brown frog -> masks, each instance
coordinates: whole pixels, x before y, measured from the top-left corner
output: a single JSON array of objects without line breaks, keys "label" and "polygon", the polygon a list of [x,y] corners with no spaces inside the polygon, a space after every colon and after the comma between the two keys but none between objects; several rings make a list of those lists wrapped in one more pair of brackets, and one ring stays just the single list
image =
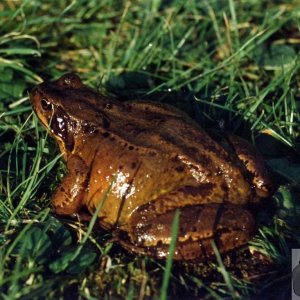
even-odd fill
[{"label": "brown frog", "polygon": [[107,98],[83,84],[77,75],[70,73],[52,82],[44,82],[33,89],[30,96],[33,108],[42,123],[56,140],[67,163],[68,172],[57,189],[52,200],[54,211],[60,215],[72,215],[78,213],[85,207],[92,215],[100,204],[99,219],[101,226],[119,233],[120,243],[129,250],[150,255],[159,258],[164,258],[168,255],[172,224],[176,210],[180,212],[180,219],[174,259],[187,260],[208,257],[214,255],[211,243],[213,239],[222,253],[245,244],[251,236],[255,225],[251,213],[244,207],[247,203],[256,202],[261,198],[270,196],[272,187],[264,162],[251,145],[236,136],[205,132],[183,113],[169,106],[143,101],[123,102]]}]

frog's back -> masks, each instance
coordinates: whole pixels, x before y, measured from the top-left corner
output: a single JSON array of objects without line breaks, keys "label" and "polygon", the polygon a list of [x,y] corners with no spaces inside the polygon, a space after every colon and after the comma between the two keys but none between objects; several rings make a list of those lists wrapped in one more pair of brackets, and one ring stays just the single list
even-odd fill
[{"label": "frog's back", "polygon": [[108,124],[106,131],[101,133],[102,140],[96,154],[91,171],[90,186],[88,200],[90,210],[93,211],[113,181],[112,189],[102,209],[101,215],[106,217],[108,223],[113,223],[117,218],[122,223],[138,207],[164,194],[179,191],[176,201],[180,201],[181,205],[198,203],[227,201],[234,202],[246,202],[250,193],[250,188],[237,158],[233,153],[229,153],[201,129],[196,127],[191,120],[176,110],[165,106],[143,103],[126,103],[111,106],[107,119]]}]

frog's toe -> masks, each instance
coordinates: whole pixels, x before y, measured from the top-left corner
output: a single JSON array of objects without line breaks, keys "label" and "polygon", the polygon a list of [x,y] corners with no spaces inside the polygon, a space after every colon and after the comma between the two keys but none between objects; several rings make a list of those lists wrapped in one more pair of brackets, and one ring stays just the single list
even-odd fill
[{"label": "frog's toe", "polygon": [[263,158],[255,148],[242,138],[231,134],[232,135],[228,135],[228,138],[234,148],[237,155],[244,165],[248,173],[249,178],[252,183],[255,190],[256,195],[253,199],[255,203],[260,198],[266,198],[271,196],[274,192],[274,185],[272,179],[271,172],[269,168],[265,162]]}]

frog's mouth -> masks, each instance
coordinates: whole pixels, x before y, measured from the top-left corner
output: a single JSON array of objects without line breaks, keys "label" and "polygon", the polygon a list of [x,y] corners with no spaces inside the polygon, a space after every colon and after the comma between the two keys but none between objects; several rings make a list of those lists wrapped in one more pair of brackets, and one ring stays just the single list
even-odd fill
[{"label": "frog's mouth", "polygon": [[52,133],[61,140],[64,146],[68,151],[72,152],[74,148],[74,140],[73,135],[70,131],[68,127],[69,122],[70,122],[69,118],[61,109],[57,108],[51,119],[49,123],[49,127],[50,127]]}]

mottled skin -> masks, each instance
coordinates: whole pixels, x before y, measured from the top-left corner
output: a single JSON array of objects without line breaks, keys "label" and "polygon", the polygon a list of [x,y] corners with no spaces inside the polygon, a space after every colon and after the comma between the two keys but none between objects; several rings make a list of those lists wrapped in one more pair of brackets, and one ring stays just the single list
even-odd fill
[{"label": "mottled skin", "polygon": [[[254,202],[271,194],[271,184],[263,160],[249,144],[240,138],[221,135],[213,132],[209,134],[200,128],[183,113],[169,106],[140,101],[132,102],[124,102],[108,99],[82,83],[76,74],[66,74],[56,81],[43,83],[34,88],[30,96],[33,107],[39,119],[57,141],[67,163],[68,172],[54,194],[52,202],[56,214],[71,215],[79,212],[85,206],[92,215],[103,199],[105,199],[99,214],[100,223],[103,227],[117,230],[120,234],[120,243],[129,250],[162,258],[168,256],[168,249],[171,238],[171,226],[176,209],[180,210],[180,219],[179,234],[174,258],[185,260],[207,257],[214,254],[210,243],[214,239],[221,252],[225,252],[245,244],[250,238],[254,228],[253,216],[242,206],[250,202]],[[105,200],[106,194],[111,185],[111,189]]]}]

